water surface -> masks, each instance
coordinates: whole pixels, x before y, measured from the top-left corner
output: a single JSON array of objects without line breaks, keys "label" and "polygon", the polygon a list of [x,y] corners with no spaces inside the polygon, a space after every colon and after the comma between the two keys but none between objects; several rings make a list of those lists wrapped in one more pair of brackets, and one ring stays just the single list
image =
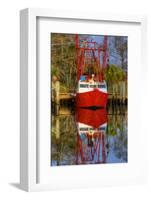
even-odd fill
[{"label": "water surface", "polygon": [[60,108],[59,115],[52,114],[51,123],[52,127],[51,132],[51,166],[70,165],[88,164],[119,163],[126,163],[128,159],[127,150],[127,140],[128,136],[127,119],[127,107],[123,105],[124,106],[114,108],[110,106],[107,111],[99,109],[95,110],[85,109],[73,110],[71,107],[63,106]]}]

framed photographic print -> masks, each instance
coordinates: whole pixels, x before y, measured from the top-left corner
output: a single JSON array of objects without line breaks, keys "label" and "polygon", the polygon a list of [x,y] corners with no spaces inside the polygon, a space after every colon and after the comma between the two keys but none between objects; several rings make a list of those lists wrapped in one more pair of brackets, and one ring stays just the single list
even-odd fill
[{"label": "framed photographic print", "polygon": [[45,9],[25,9],[20,12],[20,36],[21,51],[20,56],[21,65],[20,72],[20,132],[21,136],[20,143],[20,177],[21,187],[27,191],[50,190],[56,189],[107,186],[110,185],[125,185],[130,184],[145,183],[147,178],[145,146],[146,134],[145,121],[143,117],[143,106],[144,100],[141,94],[147,91],[145,84],[145,79],[147,67],[146,62],[146,16],[133,16],[111,15],[106,14],[64,11],[56,11]]}]

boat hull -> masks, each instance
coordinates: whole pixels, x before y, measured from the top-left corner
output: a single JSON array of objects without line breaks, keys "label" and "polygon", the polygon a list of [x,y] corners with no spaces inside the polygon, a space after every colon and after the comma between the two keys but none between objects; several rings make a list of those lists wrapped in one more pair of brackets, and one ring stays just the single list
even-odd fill
[{"label": "boat hull", "polygon": [[82,126],[85,125],[87,127],[91,127],[96,128],[100,127],[105,124],[107,124],[108,119],[107,114],[107,113],[106,109],[96,109],[98,110],[86,109],[78,108],[76,111],[76,120],[78,124],[82,124]]},{"label": "boat hull", "polygon": [[93,89],[95,90],[91,91],[79,93],[76,94],[76,106],[79,107],[100,107],[105,108],[107,104],[108,94],[109,93],[105,93],[97,89]]}]

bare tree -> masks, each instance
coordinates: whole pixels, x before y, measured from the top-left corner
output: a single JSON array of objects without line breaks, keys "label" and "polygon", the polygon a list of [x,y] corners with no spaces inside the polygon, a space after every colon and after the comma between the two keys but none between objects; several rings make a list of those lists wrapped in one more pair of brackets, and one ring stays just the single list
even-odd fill
[{"label": "bare tree", "polygon": [[126,70],[127,68],[127,37],[121,36],[116,36],[114,42],[115,40],[115,47],[116,51],[120,58],[121,62],[121,66],[123,70]]}]

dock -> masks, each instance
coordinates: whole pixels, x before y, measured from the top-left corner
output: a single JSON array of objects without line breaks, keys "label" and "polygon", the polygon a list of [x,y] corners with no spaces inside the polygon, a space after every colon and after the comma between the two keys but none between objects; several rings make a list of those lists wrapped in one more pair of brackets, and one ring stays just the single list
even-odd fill
[{"label": "dock", "polygon": [[[73,91],[65,92],[61,92],[60,89],[60,83],[58,80],[53,86],[51,96],[52,94],[51,101],[52,99],[52,104],[55,110],[55,113],[59,114],[60,106],[65,104],[71,106],[69,105],[73,105],[75,101],[76,93]],[[118,106],[127,105],[127,98],[128,100],[127,93],[127,87],[123,86],[125,84],[121,83],[123,84],[114,85],[112,89],[111,87],[108,94],[108,102],[107,106],[111,106],[113,107]]]}]

